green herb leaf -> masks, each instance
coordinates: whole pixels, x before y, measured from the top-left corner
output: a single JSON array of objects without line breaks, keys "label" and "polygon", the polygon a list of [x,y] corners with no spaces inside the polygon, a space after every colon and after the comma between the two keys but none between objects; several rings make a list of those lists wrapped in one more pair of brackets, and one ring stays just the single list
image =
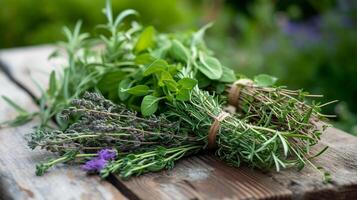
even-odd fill
[{"label": "green herb leaf", "polygon": [[134,50],[137,54],[138,53],[152,46],[154,42],[154,28],[151,26],[149,26],[142,32],[134,48]]},{"label": "green herb leaf", "polygon": [[38,115],[38,113],[29,113],[27,114],[21,114],[17,116],[15,117],[17,118],[7,121],[1,122],[0,125],[5,124],[11,126],[20,126],[24,124],[25,124],[33,119],[35,115]]},{"label": "green herb leaf", "polygon": [[159,98],[151,95],[148,95],[144,97],[141,104],[141,112],[143,116],[149,116],[156,112],[158,108],[158,105],[159,101],[163,98]]},{"label": "green herb leaf", "polygon": [[190,99],[190,90],[182,88],[182,89],[179,90],[176,96],[176,99],[182,101],[186,101]]},{"label": "green herb leaf", "polygon": [[161,59],[156,59],[155,61],[148,65],[146,67],[144,70],[143,75],[146,76],[151,75],[151,74],[159,72],[164,71],[168,68],[168,65],[166,61]]},{"label": "green herb leaf", "polygon": [[118,86],[121,81],[125,77],[125,73],[123,71],[119,70],[113,70],[103,75],[102,79],[98,82],[97,86],[101,93],[107,97],[109,99],[114,100],[118,98]]},{"label": "green herb leaf", "polygon": [[219,84],[216,84],[216,93],[219,94],[223,93],[225,90],[226,89],[226,85],[221,83],[217,83]]},{"label": "green herb leaf", "polygon": [[114,27],[116,27],[127,17],[131,15],[138,15],[137,11],[136,11],[132,9],[128,9],[123,11],[116,17],[114,24]]},{"label": "green herb leaf", "polygon": [[149,91],[149,87],[145,85],[138,85],[131,88],[127,89],[122,89],[123,92],[126,92],[133,95],[138,96],[142,96],[146,95]]},{"label": "green herb leaf", "polygon": [[197,64],[198,70],[200,71],[209,78],[209,79],[214,80],[220,79],[223,73],[222,67],[220,62],[215,58],[210,56],[208,56],[201,54],[200,57],[200,63]]},{"label": "green herb leaf", "polygon": [[204,26],[194,34],[192,44],[195,45],[196,45],[203,42],[203,38],[205,33],[207,29],[211,27],[213,24],[214,23],[209,23]]},{"label": "green herb leaf", "polygon": [[195,77],[198,81],[198,86],[199,88],[203,88],[208,86],[210,85],[212,81],[206,76],[200,72],[199,71],[196,75],[196,77]]},{"label": "green herb leaf", "polygon": [[178,83],[177,85],[176,81],[172,80],[164,80],[163,82],[167,88],[171,91],[175,92],[177,91]]},{"label": "green herb leaf", "polygon": [[52,71],[50,75],[49,83],[49,87],[48,92],[50,96],[51,96],[55,95],[56,89],[57,91],[57,85],[56,83],[57,79],[56,81],[55,71]]},{"label": "green herb leaf", "polygon": [[256,86],[264,87],[273,86],[277,80],[277,78],[266,74],[261,74],[259,75],[258,75],[254,77],[254,82],[258,85]]},{"label": "green herb leaf", "polygon": [[171,46],[170,50],[170,54],[177,60],[179,61],[186,62],[189,60],[189,52],[185,46],[179,41],[177,40],[173,40]]},{"label": "green herb leaf", "polygon": [[166,71],[162,71],[160,75],[159,86],[163,86],[165,85],[164,81],[173,80],[173,79],[170,73]]},{"label": "green herb leaf", "polygon": [[149,64],[155,61],[156,60],[158,59],[154,57],[147,53],[144,54],[141,54],[137,56],[136,55],[135,62],[135,63],[139,65],[142,64]]},{"label": "green herb leaf", "polygon": [[124,101],[130,96],[129,93],[128,93],[122,90],[125,90],[129,88],[130,88],[131,84],[131,83],[130,79],[125,79],[123,80],[119,83],[118,92],[119,99],[122,101]]},{"label": "green herb leaf", "polygon": [[7,97],[6,96],[2,96],[3,99],[12,107],[20,114],[28,114],[28,113],[25,109],[21,107],[13,101]]},{"label": "green herb leaf", "polygon": [[182,88],[190,90],[196,85],[197,85],[198,81],[194,79],[188,78],[184,78],[180,80],[179,79],[178,83],[181,87],[182,85]]},{"label": "green herb leaf", "polygon": [[222,72],[223,70],[222,76],[219,80],[220,82],[231,83],[237,80],[234,70],[231,69],[227,67],[223,66],[222,67]]}]

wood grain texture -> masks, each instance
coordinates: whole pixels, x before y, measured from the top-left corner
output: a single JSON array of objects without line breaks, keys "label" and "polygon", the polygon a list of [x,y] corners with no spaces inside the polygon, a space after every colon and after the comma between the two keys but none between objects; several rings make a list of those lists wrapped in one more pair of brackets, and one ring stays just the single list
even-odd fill
[{"label": "wood grain texture", "polygon": [[269,176],[286,188],[292,191],[294,199],[357,199],[357,138],[335,128],[329,128],[323,134],[321,143],[319,144],[317,148],[321,148],[326,145],[330,147],[325,153],[312,162],[318,166],[321,166],[332,175],[332,182],[329,184],[323,184],[321,181],[321,175],[318,173],[310,166],[305,167],[302,171],[298,172],[291,170],[285,170],[279,173],[270,173]]},{"label": "wood grain texture", "polygon": [[[96,176],[89,177],[77,167],[70,167],[60,166],[50,170],[52,172],[40,177],[35,176],[35,164],[51,156],[51,154],[44,151],[37,150],[33,151],[28,148],[23,135],[30,132],[32,127],[36,124],[36,120],[23,126],[16,128],[5,127],[0,128],[0,198],[5,200],[12,199],[78,199],[126,199],[115,187],[108,182],[101,180]],[[28,97],[16,87],[0,72],[0,95],[5,95],[24,107],[29,110],[35,110],[36,108]],[[4,101],[0,99],[0,121],[7,120],[16,116],[16,114],[13,109],[6,105]],[[7,64],[12,64],[13,70],[21,70],[19,65],[13,64],[10,59],[0,52],[0,58],[6,58]],[[17,62],[22,59],[26,60],[20,53],[13,57]],[[21,75],[19,78],[26,81],[30,79]],[[28,66],[32,65],[28,62]]]},{"label": "wood grain texture", "polygon": [[137,199],[226,199],[289,199],[291,192],[272,180],[271,178],[255,170],[250,169],[246,167],[236,168],[231,167],[224,164],[213,156],[207,155],[200,155],[187,158],[179,161],[175,167],[171,170],[164,171],[159,173],[151,173],[144,176],[137,177],[121,182],[124,186],[135,193]]},{"label": "wood grain texture", "polygon": [[[320,157],[313,161],[317,166],[322,166],[332,174],[333,180],[331,184],[322,184],[321,175],[309,166],[298,172],[292,169],[279,172],[263,173],[246,167],[236,168],[230,167],[210,155],[201,155],[184,159],[178,162],[174,169],[156,173],[151,173],[124,181],[112,175],[111,180],[129,199],[357,199],[357,138],[331,127],[323,134],[321,143],[316,148],[321,148],[325,145],[330,146],[329,150]],[[5,58],[6,63],[14,61],[17,67],[13,69],[21,78],[22,82],[35,88],[29,77],[29,72],[34,76],[43,77],[36,79],[46,85],[48,73],[54,66],[64,61],[56,60],[49,63],[46,60],[53,47],[40,47],[0,52],[0,57]],[[78,188],[91,188],[90,184],[108,184],[98,181],[96,177],[87,177],[78,171],[76,166],[70,167],[59,166],[41,179],[33,177],[33,180],[38,179],[38,184],[48,183],[47,176],[52,177],[66,176],[72,171],[74,172],[71,181],[79,184]],[[13,147],[10,141],[3,139],[0,134],[0,143],[7,141],[6,148],[0,145],[0,152]],[[33,153],[27,150],[23,159],[33,159],[25,162],[32,163],[37,160],[36,156],[29,158]],[[18,98],[19,102],[24,105],[29,101],[25,98]],[[19,161],[18,165],[26,169],[30,164],[22,164]],[[7,129],[14,134],[20,130],[15,129]],[[25,191],[32,191],[32,187],[25,187]],[[38,157],[42,158],[46,153],[41,152]],[[23,191],[19,185],[15,191]],[[12,166],[16,166],[18,161],[14,160]],[[30,196],[32,192],[21,192]],[[1,174],[5,174],[0,166]],[[33,175],[33,171],[25,176]],[[11,156],[5,157],[11,161]],[[58,182],[60,188],[63,182]],[[0,103],[0,110],[4,109]],[[8,149],[7,154],[12,154]],[[65,194],[67,189],[62,189]],[[7,88],[7,92],[13,90]],[[27,129],[32,125],[27,125]],[[11,140],[21,140],[16,138]],[[107,185],[101,187],[107,188]]]},{"label": "wood grain texture", "polygon": [[173,170],[155,173],[130,179],[127,181],[115,182],[122,187],[125,187],[132,191],[137,199],[332,199],[357,199],[357,138],[334,128],[329,128],[323,135],[321,144],[317,148],[321,148],[326,145],[330,147],[326,153],[312,161],[318,166],[322,166],[332,174],[333,181],[329,184],[323,184],[321,174],[310,166],[306,166],[302,171],[298,172],[294,169],[284,170],[280,172],[261,173],[257,170],[253,170],[246,167],[235,168],[227,166],[222,162],[211,156],[205,155],[187,158],[179,162]]}]

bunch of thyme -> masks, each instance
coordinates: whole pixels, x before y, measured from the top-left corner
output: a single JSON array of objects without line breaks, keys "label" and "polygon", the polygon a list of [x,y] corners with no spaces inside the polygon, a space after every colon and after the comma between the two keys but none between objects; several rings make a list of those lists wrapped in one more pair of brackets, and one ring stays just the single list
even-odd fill
[{"label": "bunch of thyme", "polygon": [[321,97],[321,95],[312,95],[301,90],[289,90],[284,87],[263,87],[258,85],[249,79],[241,79],[234,83],[228,92],[227,103],[235,107],[238,114],[249,118],[249,122],[258,126],[271,126],[275,129],[282,131],[287,131],[293,133],[305,135],[312,138],[310,146],[316,144],[322,132],[328,126],[324,125],[322,131],[317,125],[318,120],[334,116],[325,115],[320,112],[322,107],[334,102],[334,101],[320,105],[315,103],[311,104],[306,103],[306,98],[312,98]]}]

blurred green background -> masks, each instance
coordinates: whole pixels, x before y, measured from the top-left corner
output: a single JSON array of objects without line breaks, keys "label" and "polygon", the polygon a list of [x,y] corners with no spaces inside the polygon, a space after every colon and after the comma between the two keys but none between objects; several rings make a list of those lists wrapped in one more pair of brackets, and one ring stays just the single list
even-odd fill
[{"label": "blurred green background", "polygon": [[[337,127],[357,136],[357,70],[357,1],[353,0],[242,0],[150,0],[112,0],[114,11],[118,12],[127,8],[133,8],[140,12],[140,21],[154,26],[161,31],[194,30],[211,21],[215,21],[215,26],[210,29],[206,38],[209,45],[225,65],[235,68],[237,72],[251,76],[258,73],[267,73],[279,78],[279,83],[294,89],[303,88],[311,93],[324,94],[323,102],[331,101],[336,99],[341,101],[325,108],[325,113],[338,115],[334,122]],[[61,31],[64,25],[72,27],[79,18],[83,21],[84,30],[96,34],[95,25],[104,22],[104,17],[101,11],[105,4],[105,0],[0,0],[0,48],[6,48],[55,42],[64,38]]]}]

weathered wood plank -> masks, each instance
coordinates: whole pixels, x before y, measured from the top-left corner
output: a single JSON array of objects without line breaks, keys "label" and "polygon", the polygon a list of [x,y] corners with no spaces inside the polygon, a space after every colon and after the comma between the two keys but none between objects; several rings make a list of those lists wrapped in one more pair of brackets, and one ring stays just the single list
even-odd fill
[{"label": "weathered wood plank", "polygon": [[179,196],[179,199],[248,199],[357,199],[357,138],[336,129],[330,128],[324,134],[320,147],[326,145],[330,146],[329,150],[322,156],[312,162],[318,166],[322,166],[332,174],[333,180],[331,184],[323,184],[321,174],[319,173],[309,165],[300,172],[292,169],[279,172],[273,172],[264,174],[256,170],[250,169],[244,166],[238,169],[226,165],[212,156],[207,155],[188,158],[179,162],[173,170],[160,173],[154,173],[144,176],[133,178],[128,181],[122,181],[118,184],[129,189],[141,199],[175,199]]},{"label": "weathered wood plank", "polygon": [[133,178],[116,184],[122,184],[135,193],[137,198],[142,199],[230,199],[289,199],[291,192],[275,182],[269,177],[260,172],[246,167],[242,167],[238,169],[226,165],[212,156],[208,155],[201,155],[187,158],[178,162],[178,163],[173,169],[158,173],[151,173],[147,175]]},{"label": "weathered wood plank", "polygon": [[[119,178],[112,178],[112,182],[124,191],[127,196],[134,199],[249,199],[357,199],[357,153],[357,138],[332,128],[327,130],[323,136],[322,143],[318,146],[329,145],[330,149],[325,154],[313,161],[319,166],[323,166],[328,171],[332,173],[333,180],[332,184],[325,185],[321,181],[321,176],[309,166],[300,172],[293,170],[286,170],[279,173],[264,173],[244,167],[238,169],[230,167],[226,165],[212,156],[202,155],[195,157],[191,157],[180,161],[174,169],[157,173],[153,173],[123,181]],[[36,50],[30,49],[21,52],[22,58],[16,62],[22,66],[17,69],[17,73],[28,74],[28,70],[33,74],[44,75],[43,71],[49,71],[50,69],[43,60],[45,60],[51,51],[51,48],[45,47],[40,47]],[[15,50],[4,54],[0,52],[0,56],[6,54],[8,58],[15,58],[14,52],[18,52],[21,50]],[[29,84],[29,78],[22,75],[24,83]],[[62,172],[69,170],[62,168],[58,169]],[[39,63],[34,66],[30,63]]]},{"label": "weathered wood plank", "polygon": [[317,166],[321,166],[332,175],[332,183],[328,184],[323,184],[321,181],[321,175],[309,165],[300,172],[297,172],[293,170],[285,170],[279,173],[270,173],[269,175],[276,181],[293,192],[293,197],[297,199],[357,199],[357,138],[335,128],[328,128],[323,135],[321,143],[319,144],[320,148],[325,145],[330,147],[324,154],[313,161]]},{"label": "weathered wood plank", "polygon": [[[35,176],[35,164],[51,155],[47,152],[38,150],[32,151],[27,146],[24,138],[24,134],[29,133],[36,122],[32,122],[24,126],[13,128],[8,127],[0,129],[0,199],[78,199],[126,199],[115,187],[108,182],[100,180],[97,176],[93,176],[89,177],[77,167],[57,167],[49,173],[42,177]],[[0,72],[0,95],[6,95],[21,105],[30,110],[36,110],[29,97],[17,88]],[[16,116],[14,110],[7,106],[3,100],[0,100],[0,122]],[[10,59],[0,52],[0,58],[6,58],[8,64],[13,59],[17,61],[22,59],[26,60],[19,54]],[[11,65],[15,71],[21,70],[19,65]],[[23,82],[28,77],[20,76],[19,78],[23,77]],[[26,64],[30,67],[30,62]]]}]

